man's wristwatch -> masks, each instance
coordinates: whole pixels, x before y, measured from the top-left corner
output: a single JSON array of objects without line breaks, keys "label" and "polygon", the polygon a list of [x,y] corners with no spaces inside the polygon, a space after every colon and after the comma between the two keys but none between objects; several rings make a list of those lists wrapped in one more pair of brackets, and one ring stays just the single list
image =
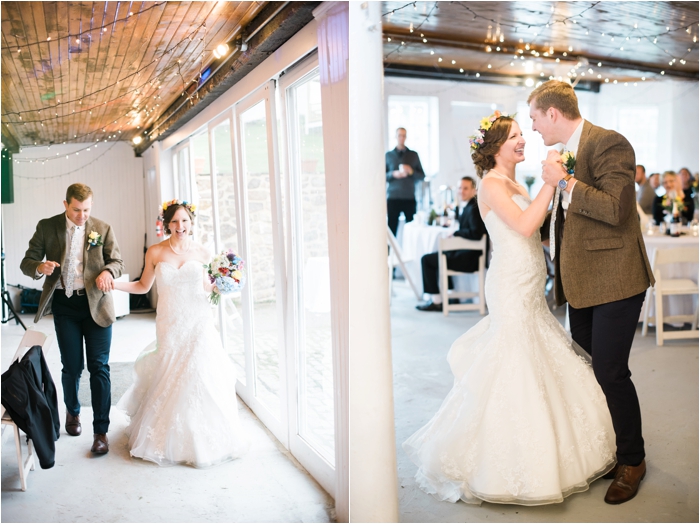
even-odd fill
[{"label": "man's wristwatch", "polygon": [[558,186],[562,191],[566,190],[569,180],[574,177],[568,173],[563,179],[559,180],[558,185]]}]

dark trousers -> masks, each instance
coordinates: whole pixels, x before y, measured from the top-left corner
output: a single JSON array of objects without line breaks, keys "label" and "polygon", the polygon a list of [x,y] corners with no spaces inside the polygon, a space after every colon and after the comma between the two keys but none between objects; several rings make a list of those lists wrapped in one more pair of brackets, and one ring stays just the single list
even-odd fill
[{"label": "dark trousers", "polygon": [[594,373],[606,397],[616,435],[617,453],[617,463],[634,466],[639,465],[645,456],[640,406],[628,365],[629,356],[645,294],[641,294],[618,301],[582,309],[575,309],[569,303],[569,314],[572,337],[579,345],[591,355]]},{"label": "dark trousers", "polygon": [[111,388],[109,358],[112,330],[111,326],[104,328],[95,323],[91,315],[87,296],[79,296],[74,294],[68,299],[62,289],[56,289],[52,303],[52,308],[57,339],[61,355],[64,398],[67,411],[74,416],[80,414],[80,404],[78,398],[79,383],[84,366],[83,339],[85,343],[85,355],[90,378],[91,399],[93,410],[93,433],[107,433],[109,425],[109,414],[111,403]]},{"label": "dark trousers", "polygon": [[[440,293],[439,284],[439,261],[437,251],[424,255],[421,259],[422,276],[424,293],[436,295]],[[471,272],[478,271],[478,261],[482,251],[462,250],[448,251],[445,254],[447,261],[447,268],[451,270],[466,272]],[[451,277],[448,277],[448,289],[453,289],[453,283]]]},{"label": "dark trousers", "polygon": [[416,203],[415,199],[388,199],[387,202],[388,225],[395,237],[396,236],[398,227],[400,213],[403,212],[405,216],[406,223],[411,222],[416,211]]}]

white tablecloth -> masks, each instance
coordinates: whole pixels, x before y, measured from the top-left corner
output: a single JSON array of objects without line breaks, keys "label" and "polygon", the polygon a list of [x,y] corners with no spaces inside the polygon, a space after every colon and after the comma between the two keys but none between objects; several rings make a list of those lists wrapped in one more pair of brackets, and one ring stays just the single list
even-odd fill
[{"label": "white tablecloth", "polygon": [[[644,239],[650,263],[652,263],[655,250],[659,248],[666,249],[680,247],[693,247],[698,250],[699,238],[689,234],[676,237],[658,234],[649,235],[645,233]],[[697,295],[664,296],[664,316],[692,314],[697,304]],[[684,263],[678,263],[661,266],[661,278],[686,278],[698,283],[698,264]],[[654,313],[654,305],[652,301],[651,310]]]},{"label": "white tablecloth", "polygon": [[[456,225],[449,227],[429,226],[421,224],[414,220],[405,224],[403,228],[401,248],[406,268],[411,278],[421,292],[423,288],[421,264],[422,255],[438,251],[438,246],[440,238],[447,238],[457,230]],[[465,291],[478,291],[478,276],[474,273],[453,278],[453,284],[456,290]]]}]

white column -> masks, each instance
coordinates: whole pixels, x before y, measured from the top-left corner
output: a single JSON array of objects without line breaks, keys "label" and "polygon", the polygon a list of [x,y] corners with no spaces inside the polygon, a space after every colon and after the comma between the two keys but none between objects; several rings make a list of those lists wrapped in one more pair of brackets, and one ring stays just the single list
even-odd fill
[{"label": "white column", "polygon": [[380,2],[350,2],[350,43],[352,51],[350,58],[350,109],[352,116],[350,123],[350,255],[350,343],[351,350],[350,371],[351,394],[350,409],[350,470],[351,522],[398,522],[398,488],[394,422],[388,275],[387,262],[386,198],[384,166],[383,69]]},{"label": "white column", "polygon": [[348,230],[348,116],[348,2],[325,2],[313,11],[318,24],[317,29],[323,119],[334,123],[323,127],[324,155],[326,175],[326,193],[328,216],[328,236],[331,286],[333,346],[336,487],[335,492],[336,516],[337,522],[349,522],[349,497],[348,480],[349,458],[349,409],[348,365],[349,351],[348,328],[348,281],[349,277]]}]

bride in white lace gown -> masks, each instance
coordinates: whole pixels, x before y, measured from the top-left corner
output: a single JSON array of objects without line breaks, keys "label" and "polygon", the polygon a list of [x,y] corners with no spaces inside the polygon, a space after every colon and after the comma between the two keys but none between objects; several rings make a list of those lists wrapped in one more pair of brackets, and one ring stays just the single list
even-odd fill
[{"label": "bride in white lace gown", "polygon": [[454,386],[433,418],[402,445],[419,470],[415,476],[420,488],[442,501],[475,503],[488,502],[533,505],[561,502],[568,495],[588,489],[590,483],[612,469],[615,463],[615,435],[605,397],[587,361],[573,351],[570,338],[555,317],[549,312],[544,295],[546,268],[539,232],[554,190],[546,184],[532,203],[523,187],[515,182],[515,165],[523,160],[524,141],[517,123],[512,118],[500,116],[472,155],[480,175],[485,172],[479,191],[479,208],[493,244],[493,257],[486,276],[485,291],[490,314],[454,342],[447,357],[454,376]]},{"label": "bride in white lace gown", "polygon": [[175,204],[164,211],[164,225],[173,234],[169,239],[153,246],[147,251],[145,269],[139,282],[115,283],[115,288],[132,293],[146,293],[157,280],[159,297],[156,320],[156,342],[141,353],[134,366],[135,381],[117,405],[131,417],[127,430],[129,450],[132,456],[155,462],[160,465],[188,464],[197,467],[208,467],[240,457],[248,450],[248,440],[239,420],[235,386],[235,369],[224,349],[214,325],[207,294],[211,290],[202,267],[210,258],[205,248],[191,240],[189,236],[194,215],[187,207]]}]

